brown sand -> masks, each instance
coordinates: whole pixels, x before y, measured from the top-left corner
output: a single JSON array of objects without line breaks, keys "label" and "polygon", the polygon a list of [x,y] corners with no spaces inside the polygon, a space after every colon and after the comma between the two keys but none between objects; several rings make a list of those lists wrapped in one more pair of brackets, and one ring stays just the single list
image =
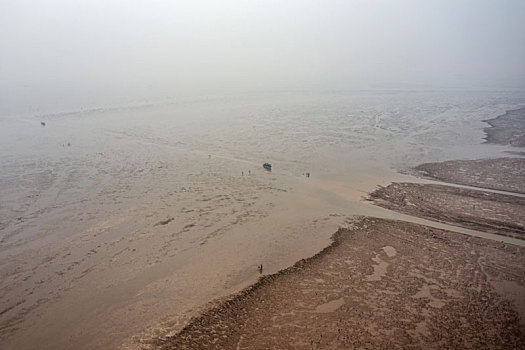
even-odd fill
[{"label": "brown sand", "polygon": [[351,229],[338,231],[334,236],[334,243],[312,258],[300,261],[293,266],[276,274],[261,278],[258,283],[222,302],[194,319],[179,334],[154,341],[149,345],[165,349],[225,348],[230,349],[279,348],[506,348],[525,348],[525,328],[519,322],[519,312],[523,320],[525,285],[525,249],[518,247],[404,222],[363,217]]},{"label": "brown sand", "polygon": [[395,210],[407,214],[453,224],[472,229],[518,238],[525,239],[525,198],[514,196],[442,185],[403,183],[393,183],[386,187],[381,187],[371,194],[370,198],[375,204],[385,208]]},{"label": "brown sand", "polygon": [[505,112],[505,114],[493,119],[485,120],[491,127],[484,129],[487,134],[486,140],[490,143],[502,144],[506,145],[509,144],[518,147],[525,147],[525,108],[514,110]]},{"label": "brown sand", "polygon": [[510,192],[525,193],[525,158],[498,158],[496,159],[464,160],[454,160],[442,162],[430,163],[426,163],[415,167],[416,175],[424,177],[457,184],[486,188]]}]

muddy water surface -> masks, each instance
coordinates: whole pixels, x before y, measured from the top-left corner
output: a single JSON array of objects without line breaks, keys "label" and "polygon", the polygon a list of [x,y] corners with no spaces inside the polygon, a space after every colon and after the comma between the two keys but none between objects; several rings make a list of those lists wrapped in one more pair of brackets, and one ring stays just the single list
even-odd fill
[{"label": "muddy water surface", "polygon": [[[322,249],[338,226],[345,226],[352,215],[398,216],[361,200],[378,185],[408,179],[395,170],[425,162],[501,155],[507,146],[482,145],[484,121],[523,104],[524,95],[497,93],[355,93],[347,94],[289,94],[200,99],[136,107],[109,108],[40,116],[2,116],[0,136],[0,335],[3,347],[48,349],[136,347],[141,338],[178,329],[207,302],[238,290],[258,279],[257,265],[263,263],[265,273],[274,272]],[[274,167],[270,173],[260,166],[268,160]]]}]

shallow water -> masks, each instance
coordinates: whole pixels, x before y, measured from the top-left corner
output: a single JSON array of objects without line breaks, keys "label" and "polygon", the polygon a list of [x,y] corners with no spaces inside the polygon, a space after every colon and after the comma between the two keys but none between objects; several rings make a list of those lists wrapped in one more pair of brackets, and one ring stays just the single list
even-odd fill
[{"label": "shallow water", "polygon": [[[134,347],[132,336],[145,337],[179,327],[208,301],[240,289],[258,278],[257,265],[261,263],[268,274],[322,249],[338,226],[348,225],[350,215],[385,213],[360,200],[377,185],[408,178],[395,171],[421,162],[501,156],[508,147],[483,144],[483,121],[525,104],[525,92],[356,92],[352,93],[289,93],[252,96],[218,97],[33,116],[0,116],[0,275],[0,337],[7,348],[85,348],[119,346]],[[274,164],[271,173],[261,167],[266,160]]]}]

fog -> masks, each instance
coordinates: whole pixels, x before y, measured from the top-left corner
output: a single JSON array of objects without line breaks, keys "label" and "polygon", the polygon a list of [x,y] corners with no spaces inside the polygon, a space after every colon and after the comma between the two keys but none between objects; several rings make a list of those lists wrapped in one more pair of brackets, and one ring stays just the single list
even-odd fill
[{"label": "fog", "polygon": [[304,1],[22,1],[3,0],[0,5],[0,115],[58,109],[86,108],[101,105],[159,100],[189,95],[255,93],[266,91],[311,90],[315,91],[360,89],[525,89],[525,1]]}]

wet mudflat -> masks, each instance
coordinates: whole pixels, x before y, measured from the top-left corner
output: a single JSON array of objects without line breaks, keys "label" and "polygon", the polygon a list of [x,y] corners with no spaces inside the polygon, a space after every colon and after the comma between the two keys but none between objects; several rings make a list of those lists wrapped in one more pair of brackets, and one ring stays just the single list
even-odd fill
[{"label": "wet mudflat", "polygon": [[434,179],[450,183],[491,189],[510,192],[525,193],[525,158],[498,158],[494,159],[458,160],[422,164],[415,167],[415,174],[427,178]]},{"label": "wet mudflat", "polygon": [[[482,144],[481,120],[503,113],[504,108],[515,108],[524,94],[455,93],[374,93],[264,96],[175,101],[157,105],[104,108],[39,116],[3,117],[0,133],[0,333],[3,347],[21,349],[141,348],[143,339],[176,333],[211,300],[235,293],[258,280],[257,264],[264,263],[266,273],[273,273],[313,254],[329,244],[329,238],[352,214],[371,215],[386,211],[360,200],[377,185],[408,180],[393,170],[421,163],[461,157],[474,159],[488,155],[500,157],[505,147]],[[329,300],[319,311],[332,310],[343,302]],[[266,160],[275,165],[271,173],[261,166]],[[388,211],[389,218],[399,215]]]},{"label": "wet mudflat", "polygon": [[385,187],[380,187],[369,196],[373,203],[382,207],[411,215],[448,223],[468,228],[496,234],[525,239],[525,198],[521,197],[442,185],[407,183],[393,183]]},{"label": "wet mudflat", "polygon": [[516,109],[508,111],[504,114],[492,119],[484,120],[491,126],[485,129],[487,135],[486,139],[488,143],[502,144],[509,144],[518,147],[525,147],[525,135],[523,131],[525,128],[525,108]]},{"label": "wet mudflat", "polygon": [[[276,348],[525,348],[525,252],[523,247],[402,221],[364,217],[347,220],[348,229],[341,229],[335,234],[331,245],[313,257],[298,262],[294,266],[260,279],[256,284],[229,298],[217,301],[178,333],[144,342],[145,347],[168,349],[223,348],[229,349]],[[498,158],[479,160],[462,160],[423,164],[414,169],[419,176],[462,185],[480,187],[480,190],[446,185],[406,183],[394,183],[377,189],[368,197],[376,205],[410,215],[482,231],[525,239],[525,201],[524,196],[498,193],[486,189],[523,193],[523,159]]]},{"label": "wet mudflat", "polygon": [[[443,185],[404,183],[393,183],[385,187],[381,187],[369,195],[370,199],[379,206],[412,215],[431,219],[473,229],[521,239],[525,239],[525,198],[521,194],[525,193],[525,158],[491,158],[472,160],[453,160],[421,164],[408,171],[416,175],[449,183],[476,187],[480,190]],[[488,143],[499,143],[523,146],[519,141],[525,130],[525,108],[509,111],[503,115],[487,121],[491,126],[485,129]],[[508,194],[494,193],[486,189],[510,192]]]},{"label": "wet mudflat", "polygon": [[371,218],[363,218],[354,222],[350,229],[337,231],[333,244],[312,258],[300,261],[293,266],[274,275],[264,277],[255,285],[220,303],[196,318],[178,334],[150,343],[151,347],[169,349],[223,348],[229,349],[284,348],[461,348],[469,349],[490,348],[522,348],[525,343],[524,325],[519,323],[519,313],[524,311],[522,297],[525,292],[525,250],[519,247],[404,222]]}]

